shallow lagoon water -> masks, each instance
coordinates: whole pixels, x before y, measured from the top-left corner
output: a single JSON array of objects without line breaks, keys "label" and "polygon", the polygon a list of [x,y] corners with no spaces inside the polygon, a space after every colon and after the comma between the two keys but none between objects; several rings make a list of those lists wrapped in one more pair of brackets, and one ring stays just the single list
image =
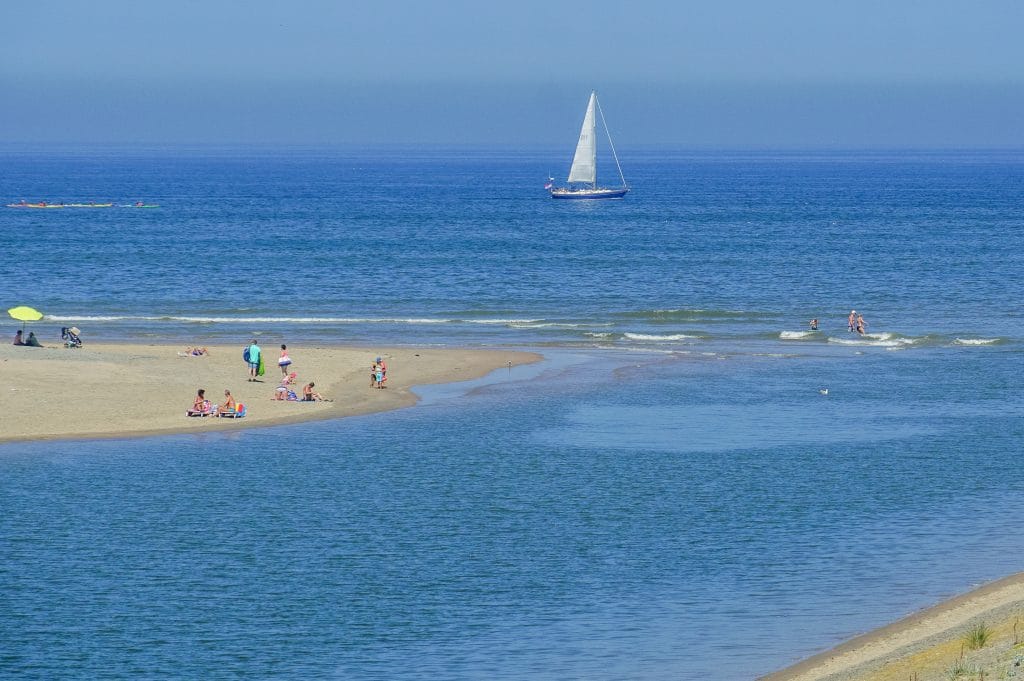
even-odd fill
[{"label": "shallow lagoon water", "polygon": [[[543,365],[505,370],[464,386],[425,388],[421,406],[389,414],[232,433],[89,442],[11,444],[0,447],[2,535],[4,670],[28,677],[119,675],[429,678],[749,678],[982,581],[1019,569],[1024,480],[1018,464],[1022,403],[1009,385],[1019,357],[1002,374],[977,353],[955,352],[944,381],[924,384],[917,372],[934,359],[880,350],[854,357],[731,359],[640,354],[555,352]],[[955,414],[941,397],[983,378],[998,389],[961,397]],[[815,389],[823,380],[833,386],[827,398]]]}]

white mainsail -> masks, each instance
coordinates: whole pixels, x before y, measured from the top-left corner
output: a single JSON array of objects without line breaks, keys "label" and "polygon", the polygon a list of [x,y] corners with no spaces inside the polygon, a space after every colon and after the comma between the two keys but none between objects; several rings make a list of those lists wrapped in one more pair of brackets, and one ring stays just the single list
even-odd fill
[{"label": "white mainsail", "polygon": [[570,183],[577,182],[594,184],[596,180],[596,126],[595,111],[596,93],[592,92],[589,101],[576,150],[568,179]]}]

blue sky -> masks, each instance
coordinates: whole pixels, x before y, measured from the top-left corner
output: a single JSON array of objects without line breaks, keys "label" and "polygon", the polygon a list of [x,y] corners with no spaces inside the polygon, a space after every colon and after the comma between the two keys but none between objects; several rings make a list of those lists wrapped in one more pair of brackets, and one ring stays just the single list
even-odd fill
[{"label": "blue sky", "polygon": [[558,144],[574,138],[589,89],[597,87],[617,141],[623,144],[673,144],[698,147],[1024,146],[1024,40],[1024,3],[995,0],[985,2],[915,1],[639,2],[368,2],[179,0],[172,2],[9,0],[4,5],[7,28],[0,49],[0,142],[247,143],[382,143]]}]

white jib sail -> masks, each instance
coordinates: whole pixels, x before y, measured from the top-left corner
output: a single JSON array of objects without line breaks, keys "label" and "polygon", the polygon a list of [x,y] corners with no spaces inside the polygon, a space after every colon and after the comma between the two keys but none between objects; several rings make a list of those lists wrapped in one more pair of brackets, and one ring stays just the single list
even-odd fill
[{"label": "white jib sail", "polygon": [[596,183],[596,159],[595,110],[596,94],[592,92],[589,101],[569,176],[567,182]]}]

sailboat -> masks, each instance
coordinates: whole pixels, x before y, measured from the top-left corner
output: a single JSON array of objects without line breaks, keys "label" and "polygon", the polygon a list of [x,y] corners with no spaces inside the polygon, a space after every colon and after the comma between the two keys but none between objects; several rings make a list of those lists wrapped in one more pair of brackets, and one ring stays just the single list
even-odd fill
[{"label": "sailboat", "polygon": [[[564,188],[553,186],[553,180],[549,180],[548,188],[552,198],[563,199],[603,199],[623,197],[629,190],[624,178],[603,113],[597,99],[596,92],[592,92],[588,104],[568,179],[569,186]],[[623,185],[618,188],[599,188],[596,183],[597,174],[596,165],[596,119],[595,110],[600,116]]]}]

